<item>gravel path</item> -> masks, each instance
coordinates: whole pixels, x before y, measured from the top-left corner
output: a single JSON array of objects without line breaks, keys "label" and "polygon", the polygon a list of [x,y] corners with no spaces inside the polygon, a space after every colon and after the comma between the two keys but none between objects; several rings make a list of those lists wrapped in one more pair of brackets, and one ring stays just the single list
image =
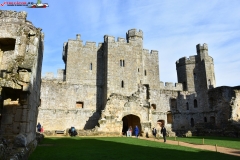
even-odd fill
[{"label": "gravel path", "polygon": [[[228,154],[236,156],[240,156],[240,150],[236,149],[221,147],[217,146],[216,148],[216,146],[206,145],[192,144],[184,142],[168,140],[166,142],[167,144],[176,145],[184,146],[198,149],[213,151],[216,151],[221,153]],[[164,143],[163,140],[164,139],[160,139],[148,138],[140,137],[140,139],[148,140],[153,141],[159,142],[160,143]]]}]

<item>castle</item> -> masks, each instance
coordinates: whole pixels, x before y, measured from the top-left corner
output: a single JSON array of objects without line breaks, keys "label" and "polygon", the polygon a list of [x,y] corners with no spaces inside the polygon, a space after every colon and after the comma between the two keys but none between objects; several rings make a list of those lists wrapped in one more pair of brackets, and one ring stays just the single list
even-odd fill
[{"label": "castle", "polygon": [[[165,84],[159,80],[159,72],[158,51],[154,50],[149,51],[143,48],[143,33],[141,30],[131,29],[126,34],[126,39],[118,37],[116,42],[115,37],[106,35],[104,37],[104,43],[99,43],[97,47],[95,42],[86,42],[84,46],[78,33],[75,40],[70,39],[63,46],[63,52],[62,57],[65,64],[65,69],[59,70],[56,78],[52,73],[48,73],[42,78],[41,93],[41,105],[39,109],[38,121],[42,123],[45,129],[45,135],[55,135],[59,130],[66,132],[67,128],[74,126],[79,130],[79,135],[106,135],[104,134],[118,135],[126,131],[129,126],[139,126],[142,135],[151,134],[151,128],[155,127],[159,130],[163,124],[166,126],[169,136],[179,135],[191,131],[199,134],[202,130],[202,134],[208,130],[224,129],[229,128],[232,124],[239,125],[240,116],[239,97],[239,91],[240,87],[216,87],[214,69],[213,58],[208,55],[208,47],[206,43],[202,45],[198,44],[196,48],[197,55],[181,58],[176,62],[176,66],[178,81],[175,85],[167,82]],[[92,129],[90,133],[84,133],[88,129]],[[233,135],[238,135],[239,131],[234,131]]]},{"label": "castle", "polygon": [[178,81],[175,85],[159,81],[159,74],[158,51],[143,49],[143,31],[132,29],[127,32],[126,39],[120,37],[115,42],[115,37],[104,35],[104,43],[99,43],[97,47],[94,42],[87,42],[84,46],[78,33],[75,40],[68,40],[63,46],[63,60],[65,64],[65,69],[58,70],[58,74],[56,78],[51,72],[41,79],[41,71],[44,45],[43,44],[44,36],[40,28],[36,28],[27,18],[27,12],[4,11],[0,10],[0,113],[0,159],[26,159],[36,147],[41,135],[36,133],[36,125],[38,121],[45,127],[44,135],[54,135],[60,133],[66,133],[69,127],[75,126],[79,135],[120,135],[125,132],[129,126],[139,126],[142,136],[151,135],[151,128],[155,127],[159,130],[162,125],[166,126],[169,136],[188,134],[193,133],[199,135],[219,135],[239,137],[240,133],[240,86],[232,87],[216,87],[215,80],[213,60],[208,54],[208,44],[196,45],[197,55],[181,58],[176,63]]}]

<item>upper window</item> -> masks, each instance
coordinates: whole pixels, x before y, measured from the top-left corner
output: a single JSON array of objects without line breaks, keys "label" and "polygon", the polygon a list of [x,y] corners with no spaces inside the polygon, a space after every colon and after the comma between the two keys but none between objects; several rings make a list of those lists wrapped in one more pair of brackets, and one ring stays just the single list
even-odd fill
[{"label": "upper window", "polygon": [[90,63],[90,70],[92,70],[92,63]]},{"label": "upper window", "polygon": [[121,81],[121,87],[124,88],[124,81]]},{"label": "upper window", "polygon": [[144,73],[146,77],[147,74],[147,71],[145,69]]},{"label": "upper window", "polygon": [[123,67],[125,66],[125,60],[120,60],[120,66]]},{"label": "upper window", "polygon": [[194,108],[197,108],[198,107],[197,103],[197,100],[195,98],[194,103]]}]

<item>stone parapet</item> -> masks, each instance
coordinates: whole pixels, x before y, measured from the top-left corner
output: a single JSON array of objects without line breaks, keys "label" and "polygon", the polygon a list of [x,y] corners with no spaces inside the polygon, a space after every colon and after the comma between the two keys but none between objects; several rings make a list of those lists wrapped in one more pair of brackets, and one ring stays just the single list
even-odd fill
[{"label": "stone parapet", "polygon": [[160,82],[160,89],[163,90],[171,90],[178,91],[182,91],[182,83],[175,83],[175,84],[174,86],[172,82],[165,82],[165,84],[164,86],[164,82]]}]

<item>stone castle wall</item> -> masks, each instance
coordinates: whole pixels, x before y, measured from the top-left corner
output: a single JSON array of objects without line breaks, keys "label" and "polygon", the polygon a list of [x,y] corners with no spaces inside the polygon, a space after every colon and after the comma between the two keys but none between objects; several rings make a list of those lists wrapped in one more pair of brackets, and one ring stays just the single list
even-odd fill
[{"label": "stone castle wall", "polygon": [[30,146],[36,147],[36,122],[38,114],[38,108],[40,104],[40,98],[41,72],[43,53],[44,48],[43,43],[44,36],[40,28],[36,28],[30,21],[26,20],[27,14],[26,12],[5,11],[0,11],[0,78],[1,102],[0,106],[1,118],[1,131],[0,136],[6,139],[10,142],[9,146],[13,146],[13,148],[8,148],[10,151],[22,146],[25,153],[27,154],[35,148],[27,148]]},{"label": "stone castle wall", "polygon": [[[50,130],[62,130],[73,125],[78,129],[86,129],[95,128],[94,131],[100,133],[120,133],[125,131],[127,125],[139,125],[143,135],[147,133],[151,135],[151,128],[155,127],[159,130],[163,124],[167,127],[169,135],[176,135],[172,131],[176,132],[178,135],[190,131],[194,132],[203,128],[216,128],[223,121],[228,121],[227,118],[223,119],[218,118],[225,109],[221,107],[213,109],[209,107],[209,91],[215,87],[215,79],[213,58],[208,55],[208,44],[196,45],[197,55],[181,58],[176,62],[176,66],[178,78],[178,83],[174,84],[169,82],[164,83],[159,80],[159,72],[158,51],[143,49],[143,33],[141,30],[131,29],[126,33],[126,39],[122,38],[115,39],[115,37],[106,35],[104,37],[104,42],[96,46],[94,42],[87,42],[83,46],[78,33],[76,40],[70,40],[64,44],[63,51],[63,59],[66,65],[64,70],[59,70],[56,78],[50,73],[42,80],[42,102],[39,120]],[[229,100],[235,102],[231,110],[226,110],[236,122],[239,108],[236,103],[238,98]],[[80,109],[76,108],[78,102],[84,102],[84,108]],[[53,93],[49,92],[50,88],[54,88]],[[238,91],[234,93],[238,96]],[[75,120],[70,120],[70,116]],[[58,125],[55,120],[60,122]],[[58,97],[66,97],[63,99]],[[226,103],[230,103],[228,99]]]}]

